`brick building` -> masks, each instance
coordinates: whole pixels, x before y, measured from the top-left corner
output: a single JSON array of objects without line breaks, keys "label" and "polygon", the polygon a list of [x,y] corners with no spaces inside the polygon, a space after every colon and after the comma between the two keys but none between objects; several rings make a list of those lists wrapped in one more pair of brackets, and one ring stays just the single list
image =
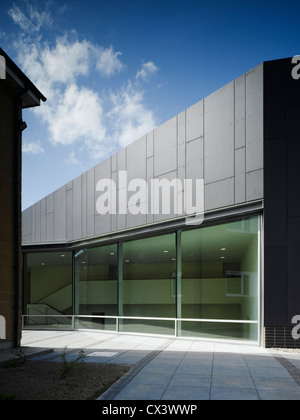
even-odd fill
[{"label": "brick building", "polygon": [[21,145],[22,131],[26,128],[26,124],[22,119],[22,109],[40,106],[40,101],[47,100],[42,94],[0,47],[1,66],[0,79],[0,146],[1,150],[0,157],[0,313],[1,317],[0,340],[0,348],[7,348],[19,345],[21,334],[21,306],[22,296],[21,273]]}]

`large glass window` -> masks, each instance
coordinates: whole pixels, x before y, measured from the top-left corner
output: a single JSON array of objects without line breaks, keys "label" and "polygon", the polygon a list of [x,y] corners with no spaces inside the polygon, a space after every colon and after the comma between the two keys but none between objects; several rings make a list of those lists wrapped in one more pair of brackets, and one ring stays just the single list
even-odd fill
[{"label": "large glass window", "polygon": [[[176,298],[176,257],[175,234],[169,234],[150,238],[127,242],[123,244],[123,315],[133,317],[151,317],[176,318],[175,304]],[[126,320],[126,319],[121,322],[123,331],[129,330],[132,331],[174,334],[174,321],[166,321]]]},{"label": "large glass window", "polygon": [[95,317],[77,317],[77,327],[86,328],[115,329],[115,320],[105,319],[104,316],[112,316],[117,315],[117,291],[118,269],[118,259],[117,244],[81,250],[75,254],[75,315],[92,315]]},{"label": "large glass window", "polygon": [[[254,217],[244,220],[182,232],[182,279],[181,302],[181,318],[188,318],[208,320],[214,320],[245,321],[241,322],[216,323],[212,322],[195,323],[183,322],[179,323],[182,335],[198,335],[206,337],[253,339],[257,339],[258,303],[258,218]],[[256,321],[254,323],[246,321]]]},{"label": "large glass window", "polygon": [[[256,341],[258,337],[259,305],[259,217],[250,217],[242,220],[209,226],[203,226],[168,234],[75,251],[73,262],[71,252],[24,253],[24,285],[26,325],[37,328],[46,325],[55,328],[87,328],[126,332],[150,333],[174,335],[176,331],[179,336],[195,336],[214,339],[232,339]],[[72,271],[73,273],[74,291],[72,286]],[[71,267],[74,262],[74,272]]]},{"label": "large glass window", "polygon": [[72,326],[72,322],[71,317],[66,317],[66,315],[72,315],[73,311],[72,302],[72,252],[48,252],[46,253],[32,253],[24,254],[24,311],[27,316],[24,323],[32,327],[51,326],[58,328],[67,328]]}]

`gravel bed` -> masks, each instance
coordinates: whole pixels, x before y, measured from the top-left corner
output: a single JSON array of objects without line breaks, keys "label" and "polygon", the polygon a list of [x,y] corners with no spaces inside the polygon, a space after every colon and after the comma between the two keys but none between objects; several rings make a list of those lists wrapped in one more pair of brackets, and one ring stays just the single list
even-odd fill
[{"label": "gravel bed", "polygon": [[63,378],[61,374],[61,364],[53,362],[39,362],[27,360],[25,363],[17,367],[6,367],[0,366],[0,399],[31,400],[91,400],[96,399],[102,394],[131,368],[130,366],[107,364],[85,363],[81,363],[77,365]]}]

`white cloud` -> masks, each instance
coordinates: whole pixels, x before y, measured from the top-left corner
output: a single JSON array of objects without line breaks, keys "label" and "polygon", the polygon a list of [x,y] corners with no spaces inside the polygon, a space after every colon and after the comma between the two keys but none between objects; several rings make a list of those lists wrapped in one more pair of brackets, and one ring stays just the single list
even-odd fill
[{"label": "white cloud", "polygon": [[[23,34],[18,39],[16,46],[18,53],[18,62],[23,70],[47,98],[47,102],[32,111],[46,124],[49,134],[48,139],[52,145],[77,146],[67,157],[66,162],[73,164],[79,164],[78,153],[83,149],[88,152],[94,162],[107,156],[118,149],[127,145],[147,133],[157,125],[154,114],[145,104],[145,95],[140,86],[142,82],[158,70],[157,66],[151,61],[144,63],[132,81],[126,82],[120,89],[108,90],[107,85],[107,78],[119,73],[124,68],[124,64],[120,61],[121,52],[115,51],[112,45],[108,48],[94,44],[87,40],[79,40],[74,31],[61,37],[56,38],[54,46],[48,43],[43,43],[41,35],[37,33],[34,41]],[[30,7],[26,15],[15,6],[9,10],[10,15],[23,31],[38,31],[37,18],[46,19],[47,13],[43,14]],[[93,88],[83,85],[93,80],[99,82],[99,74],[106,79],[101,93]],[[37,144],[29,143],[24,145],[24,153],[37,153],[43,151]],[[99,73],[97,77],[92,79],[95,72]]]},{"label": "white cloud", "polygon": [[91,138],[95,141],[102,141],[105,135],[105,129],[102,123],[103,112],[100,100],[97,93],[87,88],[81,88],[75,85],[70,85],[57,99],[54,106],[50,104],[47,110],[45,106],[43,112],[41,107],[40,109],[43,117],[49,125],[49,130],[51,134],[51,142],[54,144],[70,145],[76,142],[82,141],[86,142]]},{"label": "white cloud", "polygon": [[71,165],[76,165],[74,166],[80,165],[80,161],[78,159],[75,155],[75,153],[76,152],[72,151],[65,160],[65,163]]},{"label": "white cloud", "polygon": [[144,98],[143,93],[137,89],[129,82],[127,86],[120,89],[119,91],[111,93],[111,99],[113,106],[108,115],[112,121],[115,128],[114,138],[123,147],[127,146],[127,145],[146,134],[154,128],[156,124],[153,112],[147,108],[143,102]]},{"label": "white cloud", "polygon": [[150,76],[158,71],[158,67],[151,61],[150,61],[146,63],[143,63],[141,69],[137,72],[136,77],[136,79],[140,79],[147,80],[149,76]]},{"label": "white cloud", "polygon": [[14,4],[9,10],[8,13],[13,20],[20,28],[22,30],[26,32],[33,32],[38,30],[28,17],[21,11],[21,9]]},{"label": "white cloud", "polygon": [[110,76],[115,74],[119,72],[123,69],[123,63],[118,58],[121,54],[121,52],[114,52],[112,45],[106,49],[99,47],[94,49],[96,56],[96,67],[102,76]]},{"label": "white cloud", "polygon": [[57,40],[55,49],[50,49],[47,45],[42,52],[40,60],[48,80],[52,83],[58,82],[63,83],[73,83],[76,78],[81,75],[87,75],[89,71],[89,45],[87,41],[81,41],[69,42],[66,37]]},{"label": "white cloud", "polygon": [[36,142],[24,142],[22,146],[22,152],[25,153],[34,155],[39,154],[44,152],[44,150],[39,140]]},{"label": "white cloud", "polygon": [[24,12],[17,6],[14,4],[8,11],[9,16],[11,17],[15,24],[17,24],[23,32],[30,33],[38,32],[42,26],[47,25],[52,25],[52,19],[50,13],[47,11],[40,12],[31,5],[27,4],[27,12],[29,16],[26,16],[25,12]]}]

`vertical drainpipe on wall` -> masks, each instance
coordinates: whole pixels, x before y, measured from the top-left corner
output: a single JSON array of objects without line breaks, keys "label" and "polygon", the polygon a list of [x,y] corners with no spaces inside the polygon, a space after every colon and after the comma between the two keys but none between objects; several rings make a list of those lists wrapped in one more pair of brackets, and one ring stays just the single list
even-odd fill
[{"label": "vertical drainpipe on wall", "polygon": [[21,188],[21,130],[20,123],[22,122],[21,108],[21,101],[22,97],[29,89],[26,87],[14,95],[14,166],[13,170],[14,176],[14,246],[14,273],[15,277],[14,292],[14,330],[13,335],[14,339],[13,343],[15,348],[19,346],[20,342],[19,337],[19,301],[20,295],[19,291],[20,285],[20,253],[21,243],[20,238],[21,226],[20,222],[21,202],[21,198],[20,194]]}]

